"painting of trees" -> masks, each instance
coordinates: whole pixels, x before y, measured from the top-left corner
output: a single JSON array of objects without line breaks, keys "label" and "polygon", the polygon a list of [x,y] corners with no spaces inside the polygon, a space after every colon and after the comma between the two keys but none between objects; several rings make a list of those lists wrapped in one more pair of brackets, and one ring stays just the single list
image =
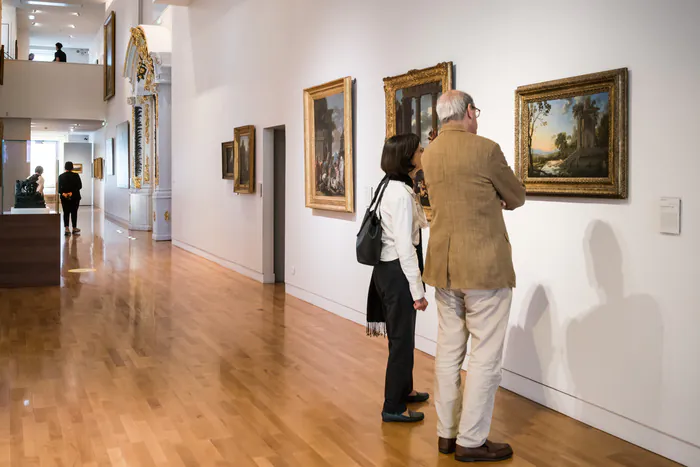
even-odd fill
[{"label": "painting of trees", "polygon": [[552,107],[547,101],[542,101],[538,102],[529,103],[529,122],[528,137],[529,159],[530,174],[534,170],[533,164],[532,141],[535,130],[539,127],[547,126],[548,123],[545,118],[548,117]]}]

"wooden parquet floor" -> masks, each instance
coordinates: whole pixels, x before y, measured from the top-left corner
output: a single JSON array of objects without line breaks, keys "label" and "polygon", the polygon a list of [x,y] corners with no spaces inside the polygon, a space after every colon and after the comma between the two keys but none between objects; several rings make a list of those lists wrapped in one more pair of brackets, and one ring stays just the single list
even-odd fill
[{"label": "wooden parquet floor", "polygon": [[[147,234],[127,232],[94,214],[94,230],[90,211],[82,211],[83,237],[66,239],[63,249],[63,287],[51,289],[0,290],[0,466],[241,466],[458,466],[451,457],[438,454],[436,447],[436,415],[432,404],[425,405],[426,421],[416,426],[382,424],[380,418],[387,342],[364,337],[364,328],[284,294],[282,286],[264,286],[167,244],[152,244]],[[505,391],[499,391],[491,438],[511,442],[517,455],[503,466],[664,466],[676,464]],[[415,376],[418,389],[433,390],[433,358],[417,352]],[[69,269],[94,268],[95,272],[72,273]]]}]

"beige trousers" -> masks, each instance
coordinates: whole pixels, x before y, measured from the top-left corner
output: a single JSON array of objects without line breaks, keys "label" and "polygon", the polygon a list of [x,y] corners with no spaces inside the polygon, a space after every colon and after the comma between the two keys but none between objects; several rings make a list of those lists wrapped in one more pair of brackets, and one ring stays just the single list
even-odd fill
[{"label": "beige trousers", "polygon": [[[468,449],[482,446],[489,435],[496,391],[501,383],[501,369],[504,343],[512,299],[512,289],[486,290],[461,290],[436,289],[436,295],[439,317],[439,327],[436,360],[436,407],[438,418],[438,436],[445,438],[457,438],[457,444]],[[471,349],[463,397],[461,393],[461,378],[460,373],[467,351],[467,343],[470,333],[472,338]]]}]

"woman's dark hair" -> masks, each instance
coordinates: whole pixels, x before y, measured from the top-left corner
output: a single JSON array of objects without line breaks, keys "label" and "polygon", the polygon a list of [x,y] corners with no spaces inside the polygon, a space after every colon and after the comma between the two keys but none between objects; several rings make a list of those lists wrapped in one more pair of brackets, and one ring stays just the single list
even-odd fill
[{"label": "woman's dark hair", "polygon": [[71,161],[67,161],[65,164],[65,170],[68,171],[72,171],[74,168],[74,166],[72,162]]},{"label": "woman's dark hair", "polygon": [[42,166],[37,166],[35,170],[35,173],[40,175],[43,174],[44,170]]},{"label": "woman's dark hair", "polygon": [[420,138],[414,134],[401,134],[389,138],[385,143],[383,150],[381,161],[381,168],[388,176],[408,176],[415,168],[412,160],[415,153],[420,145]]}]

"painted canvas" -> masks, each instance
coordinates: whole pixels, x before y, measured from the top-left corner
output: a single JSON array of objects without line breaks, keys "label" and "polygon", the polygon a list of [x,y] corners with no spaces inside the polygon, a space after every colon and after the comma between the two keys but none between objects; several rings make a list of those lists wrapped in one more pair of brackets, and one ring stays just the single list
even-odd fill
[{"label": "painted canvas", "polygon": [[625,198],[627,194],[626,166],[627,112],[626,85],[627,70],[623,69],[518,88],[516,92],[516,104],[518,111],[516,126],[518,130],[517,143],[516,171],[524,181],[530,194],[553,194]]},{"label": "painted canvas", "polygon": [[74,173],[81,174],[83,173],[83,164],[81,163],[75,163],[74,165],[73,163],[73,168],[72,172]]},{"label": "painted canvas", "polygon": [[[436,110],[438,98],[445,92],[452,89],[453,62],[445,62],[430,68],[419,70],[412,70],[405,74],[384,79],[386,112],[386,139],[397,134],[413,133],[420,137],[422,146],[426,147],[437,135],[441,127]],[[429,220],[431,219],[431,214],[428,188],[425,183],[423,174],[420,170],[415,177],[414,191],[418,196]]]},{"label": "painted canvas", "polygon": [[109,176],[114,175],[114,138],[109,138],[111,139],[106,140],[105,147],[105,173]]},{"label": "painted canvas", "polygon": [[129,122],[125,121],[117,126],[116,130],[115,149],[117,187],[122,188],[129,188],[130,170],[130,161]]},{"label": "painted canvas", "polygon": [[222,142],[222,179],[229,180],[233,180],[235,176],[235,168],[234,151],[233,142]]},{"label": "painted canvas", "polygon": [[112,11],[105,22],[103,27],[104,39],[103,43],[104,49],[104,100],[106,101],[115,96],[116,88],[116,51],[115,47],[116,37],[116,14]]},{"label": "painted canvas", "polygon": [[348,212],[354,212],[353,161],[352,145],[353,141],[352,124],[352,79],[348,77],[304,90],[305,112],[306,206],[315,209]]},{"label": "painted canvas", "polygon": [[238,127],[234,131],[234,191],[237,193],[251,194],[255,192],[255,126]]}]

